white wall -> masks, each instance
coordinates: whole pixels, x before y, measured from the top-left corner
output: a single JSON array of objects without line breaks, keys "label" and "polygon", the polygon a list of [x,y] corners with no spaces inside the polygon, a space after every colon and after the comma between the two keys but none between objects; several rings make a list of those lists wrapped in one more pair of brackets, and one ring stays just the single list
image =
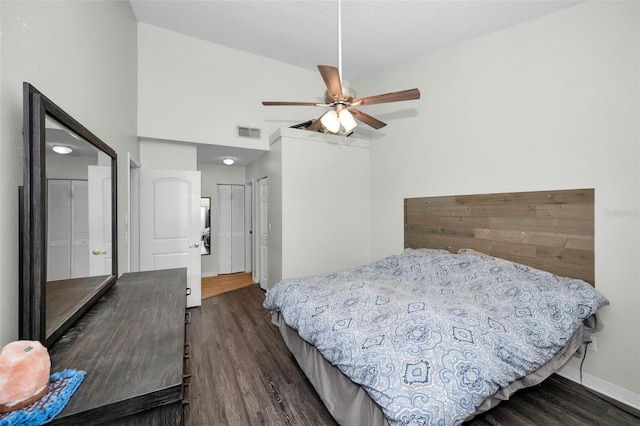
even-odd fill
[{"label": "white wall", "polygon": [[66,155],[54,154],[48,154],[45,159],[47,170],[47,179],[67,179],[88,180],[88,167],[97,164],[96,158],[90,157],[70,157]]},{"label": "white wall", "polygon": [[380,132],[385,136],[372,145],[372,242],[373,258],[403,250],[403,197],[580,188],[595,188],[595,260],[596,288],[608,297],[612,305],[601,310],[605,329],[597,335],[597,353],[589,352],[584,367],[586,384],[614,394],[629,403],[640,406],[640,320],[637,311],[640,304],[639,245],[639,141],[640,15],[637,2],[587,2],[521,25],[464,43],[352,83],[362,95],[419,86],[423,99],[409,103],[367,107],[367,112],[383,120],[388,116],[389,125]]},{"label": "white wall", "polygon": [[[280,126],[289,126],[319,116],[323,110],[316,108],[282,107],[266,107],[260,104],[262,100],[322,101],[325,86],[318,73],[166,30],[143,23],[138,23],[139,97],[139,133],[141,137],[260,149],[269,149],[268,136]],[[236,137],[236,125],[248,126],[262,129],[262,140],[255,140]]]},{"label": "white wall", "polygon": [[[127,204],[128,166],[126,158],[127,150],[137,155],[136,127],[136,24],[129,2],[29,1],[0,1],[1,59],[2,69],[0,91],[0,168],[2,175],[0,182],[0,301],[0,346],[18,338],[18,186],[22,184],[22,81],[28,81],[118,152],[118,221],[123,224]],[[124,272],[128,256],[127,247],[120,243],[119,252],[120,272]],[[124,242],[124,227],[119,227],[119,241]]]},{"label": "white wall", "polygon": [[180,170],[189,170],[193,171],[197,170],[197,147],[194,145],[157,141],[153,141],[142,139],[140,141],[140,161],[142,168],[153,169]]}]

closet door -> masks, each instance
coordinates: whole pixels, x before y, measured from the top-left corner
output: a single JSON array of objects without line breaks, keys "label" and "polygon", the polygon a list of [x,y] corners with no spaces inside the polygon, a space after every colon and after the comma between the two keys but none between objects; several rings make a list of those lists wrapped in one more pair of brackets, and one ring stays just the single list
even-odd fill
[{"label": "closet door", "polygon": [[47,180],[47,254],[47,281],[53,281],[71,278],[71,201],[70,180]]},{"label": "closet door", "polygon": [[244,192],[245,190],[244,185],[232,185],[231,206],[231,266],[232,272],[243,272],[245,269],[245,235],[244,231],[245,227],[244,213],[245,203]]},{"label": "closet door", "polygon": [[218,256],[218,274],[224,274],[231,273],[232,270],[231,265],[231,185],[218,185],[218,242],[217,246]]},{"label": "closet door", "polygon": [[219,222],[218,233],[218,260],[219,264],[218,273],[222,274],[240,272],[245,271],[244,264],[245,253],[244,242],[244,206],[245,202],[244,197],[244,185],[218,185],[218,207],[219,211],[218,218]]},{"label": "closet door", "polygon": [[47,229],[47,248],[48,252],[47,273],[47,280],[52,281],[89,276],[89,243],[88,220],[88,188],[87,181],[81,180],[61,180],[53,179],[47,181],[48,186],[47,191],[48,208]]}]

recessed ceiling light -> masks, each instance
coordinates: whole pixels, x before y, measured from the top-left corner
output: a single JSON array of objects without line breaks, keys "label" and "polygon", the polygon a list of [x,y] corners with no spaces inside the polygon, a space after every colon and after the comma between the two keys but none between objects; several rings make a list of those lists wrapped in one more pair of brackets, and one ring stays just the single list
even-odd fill
[{"label": "recessed ceiling light", "polygon": [[65,155],[70,153],[73,151],[70,147],[64,146],[53,146],[53,151],[59,154],[61,154]]},{"label": "recessed ceiling light", "polygon": [[235,160],[231,158],[224,158],[223,161],[224,164],[228,166],[230,166],[234,164],[235,162]]}]

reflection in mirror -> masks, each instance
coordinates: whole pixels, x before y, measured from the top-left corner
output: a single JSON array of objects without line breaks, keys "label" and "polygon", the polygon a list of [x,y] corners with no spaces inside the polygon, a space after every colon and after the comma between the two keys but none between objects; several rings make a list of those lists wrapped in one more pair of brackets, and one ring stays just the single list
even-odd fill
[{"label": "reflection in mirror", "polygon": [[208,255],[211,253],[210,244],[210,239],[211,225],[210,215],[211,197],[201,197],[201,211],[200,215],[201,219],[201,223],[202,237],[200,246],[202,255]]},{"label": "reflection in mirror", "polygon": [[46,135],[45,144],[47,195],[47,243],[46,328],[48,335],[61,326],[71,313],[90,299],[100,285],[110,277],[112,265],[111,240],[111,176],[110,157],[73,132],[47,116],[45,120]]},{"label": "reflection in mirror", "polygon": [[116,152],[31,85],[23,83],[24,106],[23,115],[24,150],[23,185],[20,189],[20,313],[19,336],[20,340],[37,340],[49,347],[115,283],[117,278],[117,229]]}]

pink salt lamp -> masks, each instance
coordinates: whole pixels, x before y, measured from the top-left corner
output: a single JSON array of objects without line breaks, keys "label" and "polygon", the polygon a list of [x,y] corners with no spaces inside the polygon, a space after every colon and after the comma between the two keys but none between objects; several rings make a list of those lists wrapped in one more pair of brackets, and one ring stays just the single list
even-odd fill
[{"label": "pink salt lamp", "polygon": [[9,342],[0,353],[0,413],[8,412],[20,409],[38,400],[47,393],[51,366],[48,350],[38,341],[22,341]]}]

